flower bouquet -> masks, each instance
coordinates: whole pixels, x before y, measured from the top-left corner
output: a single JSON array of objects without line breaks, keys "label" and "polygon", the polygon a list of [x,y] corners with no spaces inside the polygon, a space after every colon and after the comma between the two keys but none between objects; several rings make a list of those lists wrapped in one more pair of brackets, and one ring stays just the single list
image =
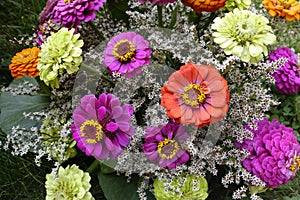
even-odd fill
[{"label": "flower bouquet", "polygon": [[[252,199],[262,199],[259,194],[284,184],[295,177],[300,167],[300,145],[299,141],[300,99],[298,95],[300,88],[299,50],[297,46],[281,46],[275,32],[279,21],[296,21],[300,19],[300,4],[295,1],[279,1],[265,0],[261,3],[248,0],[181,0],[137,0],[49,0],[40,15],[38,29],[26,40],[30,47],[16,54],[12,59],[9,68],[14,79],[8,87],[2,89],[0,100],[0,127],[7,137],[0,147],[17,156],[34,153],[36,165],[40,166],[44,157],[53,163],[53,170],[45,177],[46,199],[100,199],[89,190],[100,185],[106,199],[112,200],[125,199],[224,199],[228,192],[233,200],[248,197]],[[286,121],[278,114],[285,113],[284,98],[293,98],[293,116]],[[89,182],[94,178],[98,179],[95,186]],[[283,108],[284,112],[275,112]]]}]

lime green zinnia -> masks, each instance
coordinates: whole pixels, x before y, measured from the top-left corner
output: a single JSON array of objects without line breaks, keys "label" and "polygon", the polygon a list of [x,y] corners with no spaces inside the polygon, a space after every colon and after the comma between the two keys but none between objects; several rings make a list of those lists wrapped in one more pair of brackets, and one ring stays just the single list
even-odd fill
[{"label": "lime green zinnia", "polygon": [[53,88],[59,88],[58,75],[62,75],[66,71],[69,75],[79,70],[78,66],[82,63],[82,58],[81,54],[82,52],[81,48],[83,45],[83,40],[78,40],[81,34],[74,34],[74,29],[69,30],[66,28],[62,28],[57,32],[48,37],[46,43],[43,44],[41,48],[40,59],[37,66],[40,72],[40,79],[44,81],[48,85],[49,85]]},{"label": "lime green zinnia", "polygon": [[260,15],[255,14],[247,10],[240,10],[236,9],[232,12],[226,13],[223,18],[217,17],[212,25],[212,29],[216,31],[213,32],[214,42],[220,45],[221,48],[223,48],[226,55],[233,55],[239,57],[242,61],[247,62],[255,63],[260,61],[263,57],[263,55],[268,56],[268,51],[266,45],[270,45],[276,43],[276,37],[273,33],[270,26],[268,26],[268,19]]},{"label": "lime green zinnia", "polygon": [[251,4],[251,0],[226,0],[226,3],[224,7],[226,9],[229,11],[233,11],[236,7],[237,8],[240,10],[245,10],[249,8]]},{"label": "lime green zinnia", "polygon": [[88,173],[81,170],[75,165],[70,166],[65,167],[67,168],[60,167],[58,171],[57,177],[52,174],[46,174],[46,183],[45,185],[47,194],[46,200],[94,200],[89,190],[91,186],[89,182],[91,178]]},{"label": "lime green zinnia", "polygon": [[[166,183],[157,179],[154,182],[154,194],[157,200],[168,200],[172,199],[191,200],[205,200],[208,196],[208,185],[206,179],[202,177],[193,175],[190,174],[185,177],[181,177],[179,178],[173,179],[171,184],[174,188],[174,192],[170,191],[165,191],[166,187],[165,186]],[[178,187],[180,192],[175,192],[178,191]]]}]

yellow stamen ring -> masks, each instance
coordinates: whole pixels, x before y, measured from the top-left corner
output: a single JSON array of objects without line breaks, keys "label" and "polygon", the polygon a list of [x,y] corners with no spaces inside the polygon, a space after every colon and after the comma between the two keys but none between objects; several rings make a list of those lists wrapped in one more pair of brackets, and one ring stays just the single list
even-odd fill
[{"label": "yellow stamen ring", "polygon": [[297,156],[295,160],[293,162],[290,167],[290,170],[294,172],[292,173],[296,174],[297,171],[300,167],[300,156]]},{"label": "yellow stamen ring", "polygon": [[135,52],[136,50],[134,44],[130,41],[126,39],[125,40],[121,40],[117,42],[114,46],[112,54],[116,58],[121,62],[127,62],[131,60],[134,60]]},{"label": "yellow stamen ring", "polygon": [[[195,84],[189,84],[189,85],[184,87],[184,91],[182,95],[181,95],[185,104],[188,105],[193,106],[197,106],[201,104],[205,101],[206,97],[206,93],[207,95],[209,93],[209,89],[204,86],[204,83],[203,85]],[[194,93],[197,98],[191,98],[191,92]]]},{"label": "yellow stamen ring", "polygon": [[[171,159],[175,156],[179,149],[179,144],[174,140],[172,140],[165,138],[164,141],[159,142],[158,145],[158,153],[161,158],[166,159]],[[170,153],[169,151],[168,154],[163,153],[162,151],[163,151],[167,150],[163,148],[173,148]],[[171,149],[166,149],[169,150]]]},{"label": "yellow stamen ring", "polygon": [[[101,140],[103,136],[102,126],[100,125],[98,121],[94,120],[86,120],[80,127],[81,137],[85,137],[87,143],[91,144],[95,144]],[[93,133],[89,132],[87,132],[87,128],[92,129],[90,130],[94,131]]]}]

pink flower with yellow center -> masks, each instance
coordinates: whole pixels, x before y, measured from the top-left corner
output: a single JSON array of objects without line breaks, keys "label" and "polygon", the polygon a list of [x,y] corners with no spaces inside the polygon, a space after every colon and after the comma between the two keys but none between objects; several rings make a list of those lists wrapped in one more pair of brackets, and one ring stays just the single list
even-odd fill
[{"label": "pink flower with yellow center", "polygon": [[112,72],[116,72],[122,74],[129,78],[130,78],[139,74],[142,72],[142,67],[150,63],[150,56],[152,51],[149,47],[149,42],[140,35],[133,32],[125,32],[111,38],[111,39],[108,43],[106,48],[104,52],[104,65]]}]

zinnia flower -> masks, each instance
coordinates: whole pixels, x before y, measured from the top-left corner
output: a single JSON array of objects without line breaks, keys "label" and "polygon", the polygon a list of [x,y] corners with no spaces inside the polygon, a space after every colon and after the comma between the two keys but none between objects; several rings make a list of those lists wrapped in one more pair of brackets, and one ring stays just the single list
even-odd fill
[{"label": "zinnia flower", "polygon": [[237,8],[240,10],[246,10],[250,7],[251,3],[251,0],[226,0],[226,3],[224,7],[225,8],[229,11],[233,11],[236,7]]},{"label": "zinnia flower", "polygon": [[284,94],[291,94],[299,92],[300,86],[298,82],[299,78],[299,75],[298,58],[297,54],[287,47],[282,47],[271,53],[270,52],[269,58],[270,56],[270,61],[275,61],[282,57],[287,58],[287,62],[279,68],[271,75],[275,78],[276,84],[276,85],[279,91]]},{"label": "zinnia flower", "polygon": [[82,58],[81,54],[82,52],[81,48],[83,45],[83,40],[78,40],[80,36],[79,34],[74,34],[74,29],[69,30],[66,28],[62,28],[57,32],[48,37],[46,42],[42,46],[40,55],[40,59],[37,67],[40,71],[40,77],[45,83],[53,88],[58,88],[59,86],[58,79],[58,75],[62,75],[66,71],[69,75],[79,70],[78,66],[82,63]]},{"label": "zinnia flower", "polygon": [[102,160],[109,158],[114,159],[123,152],[124,147],[128,145],[130,141],[130,136],[134,134],[134,129],[132,125],[130,125],[130,120],[133,113],[132,107],[128,104],[121,106],[120,101],[113,94],[106,94],[102,93],[97,99],[94,95],[87,95],[82,98],[79,106],[74,110],[73,115],[74,123],[71,127],[73,132],[73,137],[77,143],[78,147],[89,156],[92,155],[97,159]]},{"label": "zinnia flower", "polygon": [[94,11],[99,10],[99,8],[103,6],[103,3],[107,1],[105,0],[59,0],[57,4],[54,9],[55,9],[55,15],[53,19],[54,21],[62,23],[65,27],[72,28],[72,27],[76,29],[77,27],[82,21],[85,22],[93,21],[95,19],[96,15]]},{"label": "zinnia flower", "polygon": [[236,146],[241,149],[245,149],[249,151],[250,155],[243,160],[243,166],[250,172],[251,172],[265,182],[267,187],[276,188],[278,185],[287,183],[290,179],[294,177],[300,166],[300,144],[299,144],[292,128],[287,127],[283,124],[280,124],[277,119],[273,119],[272,122],[268,122],[267,118],[260,121],[256,121],[257,125],[257,129],[252,129],[247,126],[246,129],[250,130],[253,134],[253,139],[244,139],[243,143],[236,142]]},{"label": "zinnia flower", "polygon": [[170,169],[174,168],[188,161],[190,157],[187,151],[182,148],[180,144],[186,140],[189,136],[185,129],[182,125],[176,123],[171,120],[170,119],[169,123],[164,126],[154,127],[148,127],[145,131],[145,143],[143,146],[144,153],[146,154],[147,158],[155,163],[157,163],[162,167],[166,167]]},{"label": "zinnia flower", "polygon": [[81,170],[76,165],[68,166],[64,169],[64,168],[60,166],[57,174],[46,174],[46,181],[45,185],[47,194],[46,196],[46,200],[63,200],[67,199],[78,200],[92,200],[94,199],[89,191],[92,185],[88,182],[92,179],[91,178],[88,173]]},{"label": "zinnia flower", "polygon": [[148,65],[150,62],[150,57],[152,50],[148,48],[149,42],[145,40],[142,36],[133,32],[125,32],[111,38],[111,39],[108,43],[106,48],[104,52],[104,65],[109,68],[110,72],[117,72],[121,74],[125,74],[125,76],[130,78],[141,73],[142,72],[141,68],[145,65]]},{"label": "zinnia flower", "polygon": [[271,26],[268,26],[268,19],[260,15],[255,14],[247,10],[240,10],[236,9],[232,12],[226,13],[224,17],[220,18],[220,17],[215,18],[211,28],[216,31],[213,32],[214,42],[220,45],[221,48],[223,48],[226,55],[233,55],[239,57],[242,61],[254,63],[260,61],[263,57],[263,55],[268,56],[268,50],[266,45],[270,45],[276,43],[276,36],[272,33]]},{"label": "zinnia flower", "polygon": [[195,12],[199,13],[204,12],[214,12],[223,7],[224,7],[226,0],[182,0],[183,4],[192,8]]},{"label": "zinnia flower", "polygon": [[24,75],[31,76],[35,77],[39,75],[39,71],[37,68],[38,60],[40,57],[39,58],[40,49],[36,47],[32,47],[34,48],[29,48],[25,49],[18,53],[12,58],[11,63],[9,66],[9,68],[11,72],[12,77],[17,78],[22,78]]},{"label": "zinnia flower", "polygon": [[203,65],[196,65],[192,63],[188,63],[172,74],[169,78],[167,83],[162,87],[161,92],[162,94],[161,105],[167,109],[167,115],[178,123],[189,124],[200,127],[220,121],[226,114],[228,110],[229,96],[228,86],[226,81],[214,67]]},{"label": "zinnia flower", "polygon": [[205,200],[208,196],[208,184],[205,178],[200,176],[192,175],[194,174],[188,174],[190,175],[180,177],[178,178],[173,178],[171,184],[174,188],[173,192],[169,190],[166,191],[166,189],[165,185],[170,183],[167,183],[158,179],[159,178],[155,179],[153,186],[154,186],[154,194],[156,199],[159,200],[177,200],[181,199],[186,200]]},{"label": "zinnia flower", "polygon": [[54,9],[57,4],[59,0],[48,0],[46,4],[46,5],[41,13],[40,12],[39,19],[40,23],[43,24],[43,23],[52,19],[53,19],[55,13],[55,9]]},{"label": "zinnia flower", "polygon": [[[177,1],[179,0],[151,0],[149,1],[153,4],[156,4],[161,6],[166,5],[170,3],[172,3]],[[146,1],[146,0],[137,0],[141,3],[147,2]]]},{"label": "zinnia flower", "polygon": [[278,16],[285,17],[287,21],[300,20],[300,4],[295,0],[263,0],[263,5],[272,17]]}]

